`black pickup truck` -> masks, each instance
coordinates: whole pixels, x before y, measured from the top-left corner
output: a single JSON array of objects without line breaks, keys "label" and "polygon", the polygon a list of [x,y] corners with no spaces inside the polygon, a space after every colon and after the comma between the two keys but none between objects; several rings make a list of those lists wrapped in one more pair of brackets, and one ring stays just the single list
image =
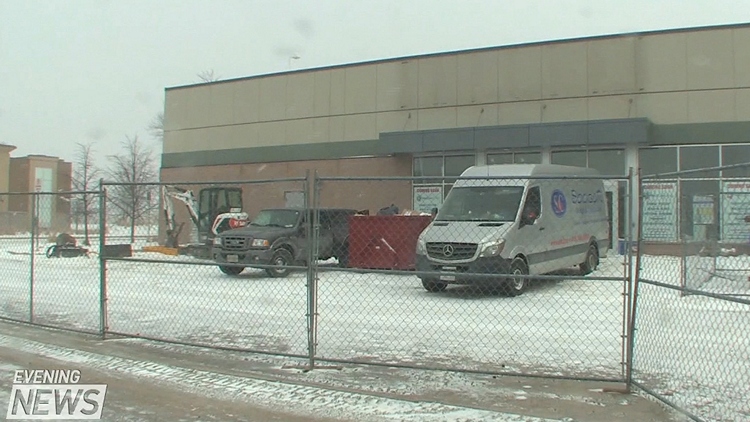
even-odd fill
[{"label": "black pickup truck", "polygon": [[[309,222],[313,215],[312,210],[301,208],[264,209],[247,226],[222,232],[214,241],[212,256],[222,272],[229,275],[238,275],[247,267],[267,266],[266,271],[271,277],[286,277],[290,272],[290,266],[304,265],[308,258],[309,232]],[[345,209],[319,209],[318,253],[317,260],[336,258],[341,266],[346,266],[348,258],[348,219],[350,215],[357,214],[357,210]]]}]

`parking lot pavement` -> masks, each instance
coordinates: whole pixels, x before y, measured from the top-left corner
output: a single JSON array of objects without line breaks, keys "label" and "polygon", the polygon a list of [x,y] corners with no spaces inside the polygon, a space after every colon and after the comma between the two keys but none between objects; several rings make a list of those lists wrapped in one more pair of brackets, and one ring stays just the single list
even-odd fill
[{"label": "parking lot pavement", "polygon": [[669,421],[676,420],[662,407],[637,395],[607,392],[607,385],[568,381],[490,376],[355,365],[340,367],[326,366],[310,372],[303,371],[304,360],[228,352],[124,339],[101,340],[90,336],[49,330],[0,321],[0,413],[6,412],[13,372],[17,369],[80,369],[85,383],[105,383],[109,385],[102,419],[111,421],[190,420],[294,421],[399,420],[429,421],[433,420],[510,421]]}]

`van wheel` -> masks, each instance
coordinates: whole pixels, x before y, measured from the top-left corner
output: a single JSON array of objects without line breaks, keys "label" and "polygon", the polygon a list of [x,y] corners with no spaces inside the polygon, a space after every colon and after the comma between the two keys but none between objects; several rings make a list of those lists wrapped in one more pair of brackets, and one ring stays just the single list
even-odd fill
[{"label": "van wheel", "polygon": [[582,275],[586,275],[590,274],[596,270],[598,266],[599,262],[599,255],[597,245],[593,243],[589,245],[589,247],[584,262],[579,265],[580,271]]},{"label": "van wheel", "polygon": [[444,291],[447,287],[447,283],[445,283],[437,281],[425,279],[423,279],[422,282],[423,287],[429,292],[440,292]]},{"label": "van wheel", "polygon": [[520,258],[515,258],[511,264],[511,272],[510,276],[506,282],[506,292],[511,296],[518,296],[525,292],[531,279],[518,276],[529,276],[529,270],[524,260]]},{"label": "van wheel", "polygon": [[289,275],[291,271],[289,267],[293,262],[293,258],[290,252],[285,249],[280,249],[275,252],[271,261],[269,265],[273,265],[273,268],[267,268],[266,273],[272,277],[285,277]]},{"label": "van wheel", "polygon": [[239,275],[244,269],[244,267],[226,266],[219,266],[220,271],[227,275],[234,276]]}]

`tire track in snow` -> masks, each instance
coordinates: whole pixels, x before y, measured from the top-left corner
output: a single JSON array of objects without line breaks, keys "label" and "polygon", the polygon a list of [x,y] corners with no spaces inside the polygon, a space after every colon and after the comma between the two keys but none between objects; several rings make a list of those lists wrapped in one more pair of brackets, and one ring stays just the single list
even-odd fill
[{"label": "tire track in snow", "polygon": [[8,336],[0,335],[0,345],[29,353],[34,353],[62,361],[92,368],[132,377],[148,378],[176,389],[222,400],[240,401],[273,410],[282,409],[298,415],[312,415],[349,420],[368,421],[464,421],[539,422],[552,422],[553,420],[454,406],[431,402],[415,402],[355,393],[227,375],[149,362],[102,355]]}]

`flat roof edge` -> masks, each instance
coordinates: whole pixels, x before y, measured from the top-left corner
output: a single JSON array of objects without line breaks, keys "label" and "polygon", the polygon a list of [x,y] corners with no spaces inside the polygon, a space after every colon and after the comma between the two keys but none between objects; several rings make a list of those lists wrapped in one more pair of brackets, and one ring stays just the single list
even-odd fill
[{"label": "flat roof edge", "polygon": [[345,68],[410,60],[445,56],[459,54],[466,54],[486,51],[499,50],[576,42],[621,38],[627,37],[705,31],[721,29],[730,29],[750,27],[750,22],[742,22],[740,23],[707,25],[694,27],[682,27],[665,29],[605,34],[549,40],[543,40],[502,45],[471,48],[462,50],[456,50],[412,55],[347,63],[286,71],[231,78],[212,82],[203,82],[191,84],[165,87],[165,91],[169,91],[192,88],[201,86],[235,82],[269,77]]}]

